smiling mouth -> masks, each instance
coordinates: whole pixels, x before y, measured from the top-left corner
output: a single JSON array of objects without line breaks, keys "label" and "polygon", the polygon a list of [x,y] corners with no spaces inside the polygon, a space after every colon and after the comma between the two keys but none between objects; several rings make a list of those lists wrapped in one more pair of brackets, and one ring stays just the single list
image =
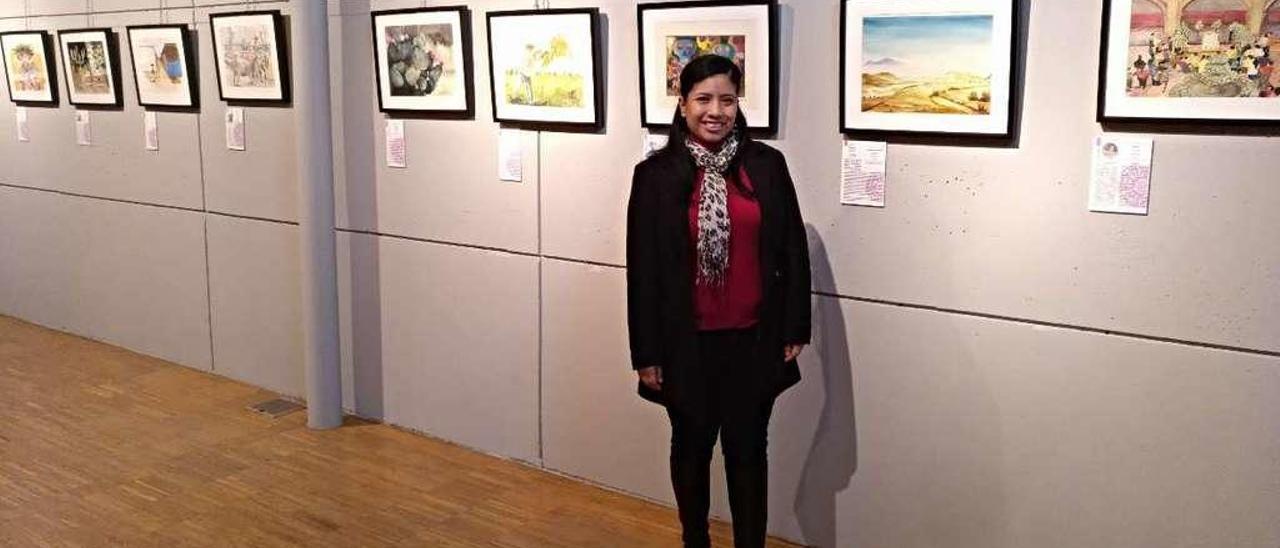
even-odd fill
[{"label": "smiling mouth", "polygon": [[722,122],[703,122],[702,124],[706,129],[714,131],[718,131],[723,129],[727,125]]}]

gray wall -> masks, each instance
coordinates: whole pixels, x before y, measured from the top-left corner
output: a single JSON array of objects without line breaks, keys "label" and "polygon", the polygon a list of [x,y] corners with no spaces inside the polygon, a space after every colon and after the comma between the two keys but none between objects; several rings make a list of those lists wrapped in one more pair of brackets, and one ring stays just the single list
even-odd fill
[{"label": "gray wall", "polygon": [[[1277,546],[1280,538],[1280,255],[1273,250],[1280,226],[1274,137],[1157,135],[1151,214],[1142,218],[1085,212],[1089,139],[1101,130],[1093,121],[1100,0],[1037,3],[1030,9],[1022,132],[1016,149],[891,145],[888,209],[839,207],[836,103],[838,1],[782,1],[782,132],[772,143],[787,154],[808,223],[815,275],[815,342],[801,359],[806,380],[780,400],[772,427],[771,528],[777,534],[819,546]],[[496,176],[497,125],[490,121],[486,50],[476,49],[476,121],[406,120],[410,168],[386,170],[372,76],[368,10],[457,2],[330,1],[345,404],[360,414],[667,503],[665,416],[636,398],[626,351],[622,221],[631,166],[640,154],[634,1],[555,1],[553,7],[601,6],[607,29],[608,128],[603,134],[524,133],[524,183],[499,182]],[[292,110],[248,108],[248,152],[226,151],[207,31],[208,11],[245,9],[246,2],[31,0],[0,5],[0,29],[61,28],[194,21],[202,59],[202,112],[160,114],[161,151],[142,151],[142,115],[126,73],[124,110],[93,113],[94,147],[75,146],[72,108],[31,109],[32,143],[12,138],[13,103],[0,102],[8,134],[0,143],[0,311],[291,394],[302,394]],[[474,43],[485,44],[485,10],[529,8],[527,0],[472,2]],[[716,482],[716,512],[726,514],[722,482]]]}]

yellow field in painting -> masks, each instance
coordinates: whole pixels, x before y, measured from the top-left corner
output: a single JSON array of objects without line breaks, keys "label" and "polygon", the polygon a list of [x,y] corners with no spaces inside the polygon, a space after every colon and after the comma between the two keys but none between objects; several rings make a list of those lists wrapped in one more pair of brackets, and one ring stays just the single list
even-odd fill
[{"label": "yellow field in painting", "polygon": [[863,73],[862,112],[988,115],[990,108],[991,85],[989,78],[963,73],[951,73],[928,78],[900,78],[889,72]]},{"label": "yellow field in painting", "polygon": [[504,87],[504,94],[509,104],[572,108],[580,108],[584,106],[584,79],[582,75],[566,73],[535,73],[530,78],[530,84],[526,85],[518,71],[508,71]]}]

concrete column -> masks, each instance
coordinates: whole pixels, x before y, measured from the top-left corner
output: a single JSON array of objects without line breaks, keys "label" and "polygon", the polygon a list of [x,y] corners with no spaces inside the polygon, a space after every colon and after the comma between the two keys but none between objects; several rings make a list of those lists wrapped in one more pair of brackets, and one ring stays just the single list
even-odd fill
[{"label": "concrete column", "polygon": [[342,424],[342,409],[334,220],[332,127],[331,119],[327,1],[304,0],[290,3],[293,8],[292,46],[298,175],[304,347],[309,427],[316,429],[336,428]]}]

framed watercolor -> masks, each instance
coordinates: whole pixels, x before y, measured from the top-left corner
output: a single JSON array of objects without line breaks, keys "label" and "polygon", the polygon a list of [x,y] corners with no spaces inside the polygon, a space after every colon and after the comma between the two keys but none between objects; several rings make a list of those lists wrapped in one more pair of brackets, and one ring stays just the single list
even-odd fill
[{"label": "framed watercolor", "polygon": [[288,103],[291,99],[290,78],[283,17],[278,10],[267,11],[220,13],[210,15],[211,31],[213,40],[215,67],[221,99],[228,102]]},{"label": "framed watercolor", "polygon": [[774,0],[715,0],[708,1],[643,4],[638,5],[640,84],[642,125],[648,128],[670,127],[679,97],[679,73],[692,58],[705,54],[717,54],[731,59],[742,69],[744,74],[739,107],[750,128],[768,133],[776,132],[778,115],[777,36],[776,4]]},{"label": "framed watercolor", "polygon": [[908,3],[897,0],[841,0],[840,121],[842,133],[887,138],[897,135],[968,136],[1011,139],[1014,131],[1019,9],[1017,0],[920,0]]},{"label": "framed watercolor", "polygon": [[107,28],[60,30],[58,34],[64,76],[68,92],[68,102],[78,106],[122,106],[122,99],[118,53],[114,32]]},{"label": "framed watercolor", "polygon": [[493,117],[496,122],[545,126],[549,128],[597,130],[603,126],[603,85],[597,8],[488,12],[487,23]]},{"label": "framed watercolor", "polygon": [[188,28],[184,25],[144,25],[126,27],[135,86],[139,105],[146,107],[199,107],[199,98],[196,77],[195,53]]},{"label": "framed watercolor", "polygon": [[429,116],[434,115],[470,118],[474,116],[473,64],[471,46],[470,10],[464,6],[378,11],[372,13],[372,31],[375,60],[375,73],[380,110],[387,113],[408,112]]},{"label": "framed watercolor", "polygon": [[42,105],[54,105],[58,104],[57,83],[51,36],[47,32],[39,31],[17,31],[0,33],[0,47],[10,99],[17,104]]},{"label": "framed watercolor", "polygon": [[1099,122],[1152,121],[1195,124],[1238,125],[1274,124],[1280,120],[1280,44],[1280,1],[1198,0],[1176,3],[1182,7],[1144,0],[1104,0],[1097,117]]}]

